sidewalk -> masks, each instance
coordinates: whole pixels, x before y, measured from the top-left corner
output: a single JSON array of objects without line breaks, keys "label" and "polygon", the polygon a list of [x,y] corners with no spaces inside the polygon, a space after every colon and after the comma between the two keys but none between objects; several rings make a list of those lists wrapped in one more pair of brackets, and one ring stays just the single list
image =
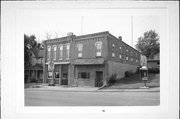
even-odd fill
[{"label": "sidewalk", "polygon": [[26,90],[33,90],[48,91],[56,91],[71,92],[159,92],[160,90],[160,88],[158,87],[151,88],[145,89],[140,88],[134,89],[125,89],[107,88],[108,87],[101,89],[98,88],[100,87],[75,87],[59,86],[49,86],[39,85],[39,86],[32,88],[26,88]]}]

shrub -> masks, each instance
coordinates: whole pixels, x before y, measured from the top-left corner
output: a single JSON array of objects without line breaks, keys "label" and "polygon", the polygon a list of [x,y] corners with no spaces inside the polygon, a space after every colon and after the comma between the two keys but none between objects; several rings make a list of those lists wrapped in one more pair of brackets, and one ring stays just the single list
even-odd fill
[{"label": "shrub", "polygon": [[37,81],[34,77],[31,81],[30,79],[30,83],[37,83]]},{"label": "shrub", "polygon": [[109,80],[109,83],[110,85],[116,82],[117,78],[117,74],[112,74]]},{"label": "shrub", "polygon": [[159,72],[159,68],[149,68],[148,71],[148,73],[158,74]]},{"label": "shrub", "polygon": [[125,77],[129,77],[133,75],[134,73],[131,71],[125,71]]}]

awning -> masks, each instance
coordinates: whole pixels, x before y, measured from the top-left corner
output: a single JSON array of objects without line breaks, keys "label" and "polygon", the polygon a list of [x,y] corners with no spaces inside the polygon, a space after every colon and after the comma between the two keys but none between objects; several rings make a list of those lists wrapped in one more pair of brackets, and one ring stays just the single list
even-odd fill
[{"label": "awning", "polygon": [[77,65],[93,65],[104,64],[104,60],[105,62],[104,58],[99,58],[95,59],[78,59],[74,60],[72,64]]},{"label": "awning", "polygon": [[[56,65],[57,64],[70,64],[70,62],[52,62]],[[44,63],[48,65],[50,63],[48,62],[46,63]]]}]

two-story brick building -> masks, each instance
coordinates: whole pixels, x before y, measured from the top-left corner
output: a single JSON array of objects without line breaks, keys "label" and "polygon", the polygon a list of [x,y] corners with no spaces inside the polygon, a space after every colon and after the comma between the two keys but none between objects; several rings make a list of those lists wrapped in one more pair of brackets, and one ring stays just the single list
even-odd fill
[{"label": "two-story brick building", "polygon": [[44,41],[45,54],[44,55],[44,83],[49,83],[53,80],[55,84],[74,86],[72,85],[85,86],[98,87],[106,84],[109,80],[112,74],[116,74],[119,78],[124,76],[125,71],[132,70],[134,73],[140,65],[140,53],[136,50],[123,42],[121,37],[117,38],[112,35],[107,31],[105,32],[96,33],[87,35],[77,36],[70,34],[65,37],[54,39]]}]

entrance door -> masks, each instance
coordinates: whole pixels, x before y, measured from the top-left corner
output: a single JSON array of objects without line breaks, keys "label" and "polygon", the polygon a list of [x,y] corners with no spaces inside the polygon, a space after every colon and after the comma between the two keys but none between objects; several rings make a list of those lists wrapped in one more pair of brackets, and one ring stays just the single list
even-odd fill
[{"label": "entrance door", "polygon": [[103,84],[103,72],[101,71],[96,71],[96,76],[95,83],[95,87],[101,87]]},{"label": "entrance door", "polygon": [[68,65],[62,65],[61,74],[62,74],[61,77],[61,85],[68,85]]}]

